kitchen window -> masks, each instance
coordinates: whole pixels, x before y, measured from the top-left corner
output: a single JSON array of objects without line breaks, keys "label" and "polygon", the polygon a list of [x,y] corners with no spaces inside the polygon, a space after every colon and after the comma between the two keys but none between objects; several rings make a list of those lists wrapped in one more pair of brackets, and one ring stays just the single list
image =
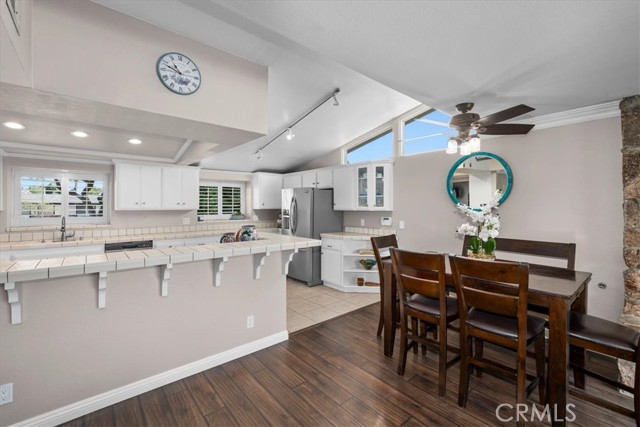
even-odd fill
[{"label": "kitchen window", "polygon": [[12,226],[30,226],[59,224],[62,217],[66,217],[68,223],[73,224],[87,223],[100,224],[108,222],[107,196],[108,186],[108,175],[82,172],[64,172],[55,170],[37,169],[15,169],[13,175],[15,204],[13,209]]},{"label": "kitchen window", "polygon": [[432,109],[428,110],[413,117],[405,121],[403,126],[402,155],[404,156],[442,150],[446,149],[449,137],[451,136],[451,130],[448,124],[450,117],[439,111]]},{"label": "kitchen window", "polygon": [[393,157],[393,133],[391,128],[388,129],[379,134],[360,143],[356,143],[353,147],[346,149],[346,163],[350,164],[368,161],[392,159]]},{"label": "kitchen window", "polygon": [[238,212],[244,213],[245,183],[235,183],[227,182],[223,183],[211,182],[207,183],[201,182],[199,193],[199,207],[197,213],[200,219],[204,220],[221,219],[230,219],[230,216]]}]

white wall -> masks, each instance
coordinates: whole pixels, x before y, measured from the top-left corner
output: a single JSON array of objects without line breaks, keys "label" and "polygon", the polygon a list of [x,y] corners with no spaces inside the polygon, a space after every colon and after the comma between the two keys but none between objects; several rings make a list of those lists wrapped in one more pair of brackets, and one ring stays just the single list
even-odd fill
[{"label": "white wall", "polygon": [[[86,0],[35,0],[33,10],[33,84],[35,89],[108,104],[265,134],[267,130],[267,89],[268,69],[262,66],[143,22]],[[161,55],[172,50],[189,56],[199,66],[203,84],[195,94],[187,96],[178,96],[163,88],[156,74],[156,62]]]},{"label": "white wall", "polygon": [[[514,176],[513,189],[508,199],[499,209],[502,225],[501,236],[505,237],[577,243],[576,269],[593,273],[589,291],[589,312],[615,321],[621,312],[623,301],[623,273],[622,242],[623,236],[621,131],[620,118],[612,118],[534,131],[526,136],[507,136],[483,140],[483,150],[497,154],[511,166]],[[393,227],[398,229],[398,220],[405,220],[406,228],[397,232],[401,246],[409,249],[420,250],[432,249],[451,253],[460,253],[462,243],[453,230],[466,220],[453,206],[445,190],[446,178],[451,165],[459,158],[442,152],[397,158],[394,167],[394,196]],[[366,227],[380,227],[380,217],[388,213],[374,213],[345,212],[343,225],[358,227],[364,218]],[[600,281],[607,284],[606,289],[600,289],[597,285]]]},{"label": "white wall", "polygon": [[21,0],[16,3],[18,3],[20,19],[19,20],[20,31],[19,33],[10,14],[6,0],[0,3],[0,61],[3,65],[0,68],[0,81],[23,86],[30,86],[32,82],[32,45],[31,28],[32,0]]}]

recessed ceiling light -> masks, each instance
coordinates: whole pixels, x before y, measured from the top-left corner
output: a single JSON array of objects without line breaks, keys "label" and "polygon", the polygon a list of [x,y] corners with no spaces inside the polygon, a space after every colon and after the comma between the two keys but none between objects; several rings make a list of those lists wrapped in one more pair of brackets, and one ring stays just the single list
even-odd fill
[{"label": "recessed ceiling light", "polygon": [[141,140],[136,138],[131,138],[133,139],[129,139],[128,142],[135,145],[142,144],[142,142]]},{"label": "recessed ceiling light", "polygon": [[25,126],[19,123],[15,122],[7,122],[3,123],[3,125],[8,128],[17,130],[21,130],[25,129]]},{"label": "recessed ceiling light", "polygon": [[79,138],[85,138],[89,136],[90,135],[85,132],[81,131],[75,131],[71,132],[72,135]]}]

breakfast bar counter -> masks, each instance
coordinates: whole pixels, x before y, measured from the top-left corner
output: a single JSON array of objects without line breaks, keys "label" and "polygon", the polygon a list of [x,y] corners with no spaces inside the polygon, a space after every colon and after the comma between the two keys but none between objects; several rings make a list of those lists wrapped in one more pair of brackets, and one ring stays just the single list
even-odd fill
[{"label": "breakfast bar counter", "polygon": [[181,246],[45,258],[6,260],[0,262],[0,279],[6,297],[0,297],[0,376],[4,383],[13,383],[13,402],[0,410],[0,425],[57,425],[83,414],[140,394],[288,339],[286,316],[286,277],[288,265],[299,249],[320,245],[321,241],[260,232],[261,241]]}]

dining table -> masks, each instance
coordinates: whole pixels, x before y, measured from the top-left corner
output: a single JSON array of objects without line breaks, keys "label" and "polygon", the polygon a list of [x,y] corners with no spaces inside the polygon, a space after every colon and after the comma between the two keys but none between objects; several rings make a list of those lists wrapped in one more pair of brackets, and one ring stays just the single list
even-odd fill
[{"label": "dining table", "polygon": [[[555,408],[555,415],[552,420],[552,425],[566,426],[566,413],[568,398],[568,377],[569,356],[568,331],[570,310],[585,313],[587,308],[588,284],[591,279],[592,273],[559,268],[531,265],[529,272],[529,282],[528,303],[534,311],[540,308],[548,310],[548,323],[549,335],[548,340],[547,401],[553,414]],[[392,357],[395,339],[397,311],[396,297],[397,291],[391,260],[386,258],[382,263],[384,277],[382,298],[384,323],[383,338],[385,356]],[[571,359],[577,362],[584,361],[584,351],[571,349]],[[454,285],[448,258],[447,260],[446,284],[448,288],[453,289]],[[576,386],[584,385],[584,376],[580,375],[575,378]]]}]

